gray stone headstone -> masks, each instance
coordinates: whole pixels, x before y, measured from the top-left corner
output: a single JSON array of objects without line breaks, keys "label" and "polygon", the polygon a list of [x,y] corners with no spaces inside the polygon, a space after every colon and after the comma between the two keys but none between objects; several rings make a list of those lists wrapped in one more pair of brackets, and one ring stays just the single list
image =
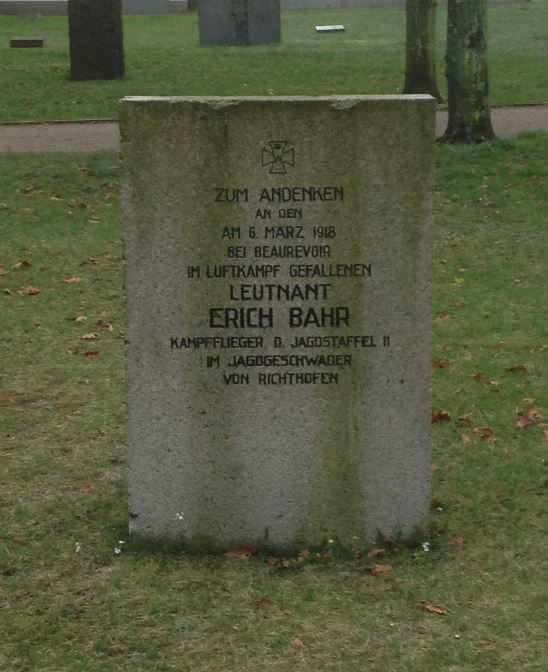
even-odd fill
[{"label": "gray stone headstone", "polygon": [[281,31],[280,22],[280,0],[200,0],[198,7],[200,44],[207,45],[240,45],[247,46],[280,42]]},{"label": "gray stone headstone", "polygon": [[226,549],[248,544],[276,548],[309,547],[330,538],[350,547],[381,535],[409,535],[428,521],[430,465],[431,203],[434,145],[434,98],[419,95],[270,98],[125,98],[121,106],[122,151],[125,174],[124,227],[126,264],[130,527],[132,534],[186,539],[193,547]]}]

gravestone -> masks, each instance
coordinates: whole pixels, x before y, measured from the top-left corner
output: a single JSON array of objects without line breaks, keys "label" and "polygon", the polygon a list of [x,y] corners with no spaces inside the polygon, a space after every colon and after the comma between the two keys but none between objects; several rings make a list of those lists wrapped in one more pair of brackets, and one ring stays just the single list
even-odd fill
[{"label": "gravestone", "polygon": [[123,35],[122,5],[121,0],[68,0],[69,41],[70,53],[70,79],[74,81],[120,79],[124,77],[125,67]]},{"label": "gravestone", "polygon": [[430,385],[431,203],[434,144],[434,99],[426,95],[268,98],[125,98],[121,105],[127,306],[130,530],[132,534],[186,539],[191,546],[224,549],[245,545],[300,549],[334,538],[346,547],[375,539],[376,535],[410,535],[427,521],[429,502]]},{"label": "gravestone", "polygon": [[15,37],[10,39],[10,48],[42,48],[45,46],[45,42],[44,38],[40,37]]},{"label": "gravestone", "polygon": [[280,0],[200,0],[198,7],[200,44],[205,45],[240,45],[247,46],[280,42],[281,33]]}]

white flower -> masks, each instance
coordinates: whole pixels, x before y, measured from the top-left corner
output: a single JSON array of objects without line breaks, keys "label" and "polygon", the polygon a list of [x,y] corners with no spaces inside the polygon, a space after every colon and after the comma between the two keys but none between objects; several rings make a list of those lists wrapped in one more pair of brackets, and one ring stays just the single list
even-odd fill
[{"label": "white flower", "polygon": [[430,550],[430,543],[428,542],[423,542],[422,545],[421,545],[424,552],[429,552]]},{"label": "white flower", "polygon": [[178,511],[175,515],[175,518],[178,520],[183,520],[184,518],[184,514],[179,512]]},{"label": "white flower", "polygon": [[328,539],[328,543],[330,544],[334,544],[334,539]]},{"label": "white flower", "polygon": [[123,550],[119,547],[115,547],[114,549],[114,553],[117,555],[120,555],[122,551]]},{"label": "white flower", "polygon": [[75,542],[75,552],[78,553],[81,551],[81,544],[79,542]]}]

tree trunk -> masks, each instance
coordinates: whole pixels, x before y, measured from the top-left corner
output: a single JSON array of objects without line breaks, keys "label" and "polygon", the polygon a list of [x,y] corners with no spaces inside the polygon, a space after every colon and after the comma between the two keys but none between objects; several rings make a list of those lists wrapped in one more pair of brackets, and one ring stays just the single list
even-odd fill
[{"label": "tree trunk", "polygon": [[70,72],[70,80],[76,80],[121,79],[124,75],[124,58],[122,12],[121,0],[69,0],[68,5],[70,52],[71,67]]},{"label": "tree trunk", "polygon": [[448,0],[446,72],[448,88],[448,127],[441,141],[452,143],[476,143],[495,138],[491,123],[490,110],[487,100],[488,94],[488,79],[486,55],[487,45],[486,33],[487,13],[486,0]]},{"label": "tree trunk", "polygon": [[430,94],[440,102],[444,102],[437,87],[435,57],[436,8],[437,4],[436,0],[406,0],[406,57],[404,93],[408,94],[417,93]]}]

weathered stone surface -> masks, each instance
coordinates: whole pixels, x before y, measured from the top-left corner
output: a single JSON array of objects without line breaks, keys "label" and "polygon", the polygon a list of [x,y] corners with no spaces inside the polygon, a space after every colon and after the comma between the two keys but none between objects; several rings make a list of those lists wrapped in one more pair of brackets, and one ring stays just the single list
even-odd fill
[{"label": "weathered stone surface", "polygon": [[242,45],[246,46],[279,42],[281,30],[280,25],[280,0],[201,0],[198,7],[199,15],[199,23],[200,43],[204,45],[212,44],[227,45]]},{"label": "weathered stone surface", "polygon": [[303,548],[330,538],[349,546],[382,535],[410,534],[427,520],[429,498],[430,386],[431,197],[434,147],[434,100],[428,96],[322,97],[318,98],[127,98],[121,105],[122,150],[125,174],[124,209],[127,301],[130,529],[133,534],[186,538],[193,547],[231,548],[240,544]]}]

